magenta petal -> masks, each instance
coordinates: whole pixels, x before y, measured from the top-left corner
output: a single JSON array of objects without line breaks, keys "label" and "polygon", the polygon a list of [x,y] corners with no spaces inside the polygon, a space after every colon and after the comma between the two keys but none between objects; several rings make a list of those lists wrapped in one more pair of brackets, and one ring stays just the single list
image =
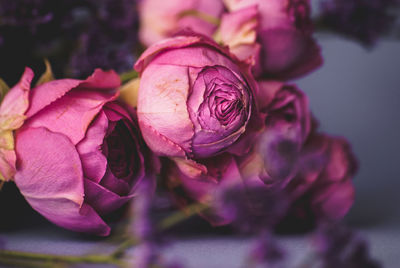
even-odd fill
[{"label": "magenta petal", "polygon": [[82,206],[84,193],[82,169],[80,159],[75,147],[68,138],[61,134],[52,132],[44,128],[27,128],[17,133],[16,140],[16,150],[18,159],[17,172],[15,176],[15,181],[21,192],[28,201],[33,198],[43,201],[43,206],[46,206],[46,199],[68,199]]},{"label": "magenta petal", "polygon": [[[111,102],[106,104],[103,110],[110,121],[118,121],[122,119],[126,119],[132,121],[131,118],[136,116],[131,115],[135,113],[135,111],[133,110],[127,110],[131,108],[127,106],[122,106],[123,104],[119,102]],[[131,112],[132,114],[128,113]]]},{"label": "magenta petal", "polygon": [[100,69],[96,69],[93,74],[86,79],[80,86],[80,87],[89,89],[102,90],[106,90],[106,91],[115,89],[119,87],[121,85],[121,81],[118,75],[115,71],[111,70],[108,71],[104,71]]},{"label": "magenta petal", "polygon": [[320,213],[327,218],[335,220],[339,220],[345,216],[353,205],[355,196],[355,190],[353,184],[349,179],[345,181],[340,183],[330,185],[324,189],[320,189],[313,201],[313,204]]},{"label": "magenta petal", "polygon": [[118,179],[111,171],[110,168],[107,168],[106,172],[100,183],[101,185],[119,195],[128,195],[131,190],[131,186],[126,182],[122,179]]},{"label": "magenta petal", "polygon": [[31,206],[49,220],[62,227],[76,231],[88,232],[106,236],[109,232],[109,228],[94,211],[91,207],[83,203],[84,199],[84,190],[82,169],[80,159],[75,147],[68,138],[61,134],[52,132],[44,128],[28,128],[21,131],[17,134],[16,141],[16,149],[18,157],[18,161],[17,172],[15,176],[15,182],[19,189]]},{"label": "magenta petal", "polygon": [[120,80],[118,75],[113,71],[105,72],[97,68],[94,73],[89,77],[85,80],[67,79],[55,80],[41,85],[34,89],[31,94],[30,100],[31,104],[27,113],[27,116],[30,117],[50,104],[63,96],[68,92],[73,89],[77,87],[88,89],[105,90],[111,90],[117,88],[120,84]]},{"label": "magenta petal", "polygon": [[82,81],[74,79],[63,79],[59,80],[54,80],[43,84],[33,89],[30,96],[30,102],[31,104],[27,113],[27,118],[32,116],[45,107],[58,99],[63,96],[73,88],[78,86]]},{"label": "magenta petal", "polygon": [[104,112],[100,112],[96,118],[92,123],[87,132],[85,137],[76,147],[79,153],[82,163],[84,173],[85,177],[86,177],[98,183],[104,175],[106,171],[107,167],[107,159],[103,154],[101,148],[108,126],[108,120]]},{"label": "magenta petal", "polygon": [[101,215],[107,214],[107,213],[111,212],[120,207],[131,199],[134,195],[124,196],[120,196],[115,193],[92,181],[85,178],[85,201],[89,204]]},{"label": "magenta petal", "polygon": [[50,221],[57,225],[70,230],[78,232],[83,232],[103,236],[109,235],[110,231],[110,227],[105,223],[91,206],[85,203],[80,206],[71,200],[60,198],[41,200],[43,199],[30,198],[28,201],[32,207],[45,217]]},{"label": "magenta petal", "polygon": [[105,92],[89,90],[80,90],[79,88],[70,91],[65,95],[40,111],[39,113],[29,119],[26,123],[29,127],[45,127],[54,132],[62,133],[68,137],[75,144],[81,141],[84,137],[87,129],[94,118],[99,112],[104,104],[115,99],[117,95],[112,92]]}]

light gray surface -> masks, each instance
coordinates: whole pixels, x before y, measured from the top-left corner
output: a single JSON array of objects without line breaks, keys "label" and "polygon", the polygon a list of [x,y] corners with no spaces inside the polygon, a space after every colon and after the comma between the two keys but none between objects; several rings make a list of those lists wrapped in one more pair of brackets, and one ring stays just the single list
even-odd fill
[{"label": "light gray surface", "polygon": [[[299,86],[309,95],[311,108],[321,123],[321,128],[329,133],[344,136],[349,139],[360,162],[360,170],[355,180],[357,195],[356,203],[348,218],[349,223],[353,226],[361,229],[371,243],[372,254],[382,262],[386,268],[398,268],[400,259],[400,211],[398,207],[400,203],[400,93],[400,42],[382,42],[376,49],[369,52],[354,43],[342,40],[320,38],[326,64],[318,71],[299,81]],[[167,256],[172,259],[181,258],[191,268],[231,268],[240,267],[250,244],[250,239],[230,238],[207,238],[201,239],[197,238],[178,242],[167,248]],[[7,248],[34,251],[70,254],[78,254],[105,249],[95,241],[83,241],[55,227],[50,226],[45,229],[36,229],[10,234],[0,234],[6,241]],[[292,262],[301,259],[307,249],[305,239],[301,237],[281,238],[281,243],[290,250]]]}]

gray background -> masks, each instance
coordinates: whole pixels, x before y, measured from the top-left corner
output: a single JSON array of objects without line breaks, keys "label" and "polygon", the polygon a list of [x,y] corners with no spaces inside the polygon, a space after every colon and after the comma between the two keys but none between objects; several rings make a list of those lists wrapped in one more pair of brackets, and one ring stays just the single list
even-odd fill
[{"label": "gray background", "polygon": [[[398,268],[400,259],[400,208],[400,177],[400,42],[382,41],[374,50],[368,51],[356,44],[342,39],[318,36],[326,63],[322,68],[310,75],[298,81],[299,86],[308,94],[312,111],[320,121],[322,129],[329,133],[347,137],[351,143],[360,163],[360,170],[354,181],[357,193],[356,203],[346,219],[350,225],[359,229],[370,241],[373,256],[379,259],[386,268]],[[182,240],[168,247],[166,254],[171,259],[180,258],[191,268],[208,268],[239,267],[247,252],[250,239],[217,237],[198,238]],[[83,240],[48,223],[48,226],[36,226],[32,229],[18,232],[0,234],[5,241],[8,249],[15,249],[70,254],[98,251],[105,247],[100,241]],[[301,237],[284,237],[280,240],[290,251],[292,261],[302,259],[307,248],[305,238]]]}]

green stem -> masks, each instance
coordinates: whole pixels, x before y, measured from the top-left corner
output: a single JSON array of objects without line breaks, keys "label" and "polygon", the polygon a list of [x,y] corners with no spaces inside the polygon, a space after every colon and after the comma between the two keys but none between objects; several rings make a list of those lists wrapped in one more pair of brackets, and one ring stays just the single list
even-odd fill
[{"label": "green stem", "polygon": [[188,205],[184,210],[175,212],[170,215],[164,219],[159,223],[158,228],[161,230],[166,230],[180,222],[181,222],[201,212],[203,212],[208,208],[210,208],[208,206],[200,203],[193,203],[195,204]]},{"label": "green stem", "polygon": [[117,247],[111,255],[113,258],[117,258],[117,259],[121,257],[125,252],[125,250],[137,244],[138,244],[139,241],[137,239],[133,238],[130,238],[126,240],[121,244]]},{"label": "green stem", "polygon": [[[64,265],[81,263],[92,264],[109,264],[124,268],[125,263],[120,258],[122,257],[126,250],[139,242],[136,238],[128,238],[114,250],[112,254],[108,255],[100,254],[101,255],[93,254],[77,256],[71,255],[58,255],[38,253],[25,252],[6,250],[0,250],[0,264],[3,264],[15,267],[23,267],[34,268],[39,267],[43,268],[50,267],[58,267],[57,264],[61,267]],[[208,207],[207,205],[196,203],[186,207],[183,211],[177,211],[165,218],[159,223],[158,228],[161,231],[166,230],[198,213],[205,211]]]},{"label": "green stem", "polygon": [[52,262],[52,263],[57,262],[72,264],[73,263],[101,264],[113,264],[118,266],[122,266],[123,262],[117,259],[112,256],[106,255],[84,255],[80,256],[66,255],[58,255],[38,253],[23,252],[6,250],[0,250],[0,262],[4,262],[8,260],[18,261],[17,262],[21,261]]}]

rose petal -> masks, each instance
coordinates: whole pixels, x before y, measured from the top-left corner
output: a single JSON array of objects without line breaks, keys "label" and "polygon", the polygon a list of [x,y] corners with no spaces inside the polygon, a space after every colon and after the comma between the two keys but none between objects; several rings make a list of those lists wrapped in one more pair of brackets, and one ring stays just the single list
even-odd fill
[{"label": "rose petal", "polygon": [[100,183],[100,185],[121,196],[127,195],[129,194],[131,190],[131,186],[125,181],[121,179],[119,179],[111,172],[110,168],[107,168],[106,172]]},{"label": "rose petal", "polygon": [[[142,132],[146,142],[153,151],[157,154],[175,156],[183,156],[191,150],[190,144],[193,133],[193,128],[186,105],[189,89],[188,72],[186,67],[166,65],[159,65],[151,64],[142,75],[139,93],[138,113],[139,123]],[[156,71],[159,75],[156,78],[152,73]]]},{"label": "rose petal", "polygon": [[75,202],[80,206],[83,202],[83,179],[81,163],[79,155],[74,146],[67,137],[61,134],[52,132],[44,128],[25,128],[17,134],[16,143],[16,149],[18,160],[17,172],[15,176],[15,181],[21,192],[28,200],[31,198],[43,199],[44,204],[47,198],[61,198],[68,199]]},{"label": "rose petal", "polygon": [[[26,68],[18,84],[11,88],[4,98],[0,106],[0,116],[15,117],[15,119],[18,119],[24,115],[29,106],[29,101],[30,85],[34,75],[32,70],[30,68]],[[14,122],[8,122],[4,126],[5,122],[0,122],[1,129],[15,129],[21,125],[23,120],[15,125]]]},{"label": "rose petal", "polygon": [[102,152],[101,148],[108,126],[108,121],[107,117],[103,111],[101,111],[96,118],[92,123],[87,132],[85,137],[76,147],[79,153],[82,163],[84,173],[85,177],[90,179],[98,183],[104,175],[106,171],[107,167],[107,160]]},{"label": "rose petal", "polygon": [[69,92],[61,98],[52,103],[30,118],[26,121],[26,125],[30,127],[45,127],[54,132],[62,133],[68,137],[75,144],[81,141],[84,137],[88,127],[94,118],[99,112],[104,104],[116,98],[117,94],[114,92],[102,92],[77,88]]},{"label": "rose petal", "polygon": [[120,207],[131,199],[135,195],[120,196],[115,193],[92,181],[88,179],[84,179],[85,191],[85,201],[93,207],[98,214],[104,215],[115,210]]},{"label": "rose petal", "polygon": [[313,200],[313,204],[322,216],[326,217],[333,220],[337,220],[343,218],[347,214],[354,202],[355,194],[355,190],[353,184],[349,179],[341,183],[336,183],[329,186],[324,189],[320,189]]},{"label": "rose petal", "polygon": [[54,80],[43,84],[33,89],[30,95],[30,102],[31,104],[27,113],[27,117],[31,117],[39,111],[50,104],[58,99],[63,96],[72,89],[78,86],[83,81],[74,79],[63,79],[59,80]]},{"label": "rose petal", "polygon": [[82,169],[80,159],[75,147],[68,138],[61,134],[52,132],[44,128],[26,128],[17,133],[16,144],[16,149],[18,157],[18,168],[15,177],[15,182],[21,192],[32,207],[48,219],[58,225],[71,230],[95,233],[101,235],[107,235],[109,232],[109,228],[92,209],[91,207],[83,203],[84,199],[84,190]]}]

